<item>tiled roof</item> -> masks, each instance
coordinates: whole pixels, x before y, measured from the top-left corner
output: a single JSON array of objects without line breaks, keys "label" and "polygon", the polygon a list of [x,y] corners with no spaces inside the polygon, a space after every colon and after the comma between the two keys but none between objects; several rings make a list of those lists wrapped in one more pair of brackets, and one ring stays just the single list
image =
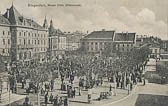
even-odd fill
[{"label": "tiled roof", "polygon": [[136,33],[115,33],[114,41],[134,41],[135,39]]},{"label": "tiled roof", "polygon": [[112,39],[114,35],[114,32],[116,31],[95,31],[84,37],[85,38],[111,38]]},{"label": "tiled roof", "polygon": [[0,15],[0,24],[5,24],[9,25],[11,23],[8,21],[9,20],[4,17],[4,16]]},{"label": "tiled roof", "polygon": [[9,20],[9,22],[13,25],[21,25],[35,28],[40,29],[45,29],[37,23],[31,19],[27,19],[20,14],[13,5],[12,5],[10,9],[7,9],[7,11],[4,15],[5,18]]}]

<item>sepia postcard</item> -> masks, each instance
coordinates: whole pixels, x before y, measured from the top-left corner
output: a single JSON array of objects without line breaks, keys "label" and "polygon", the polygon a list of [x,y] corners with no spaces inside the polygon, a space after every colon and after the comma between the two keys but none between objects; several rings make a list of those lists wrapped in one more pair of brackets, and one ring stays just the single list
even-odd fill
[{"label": "sepia postcard", "polygon": [[168,0],[1,0],[0,7],[0,106],[168,106]]}]

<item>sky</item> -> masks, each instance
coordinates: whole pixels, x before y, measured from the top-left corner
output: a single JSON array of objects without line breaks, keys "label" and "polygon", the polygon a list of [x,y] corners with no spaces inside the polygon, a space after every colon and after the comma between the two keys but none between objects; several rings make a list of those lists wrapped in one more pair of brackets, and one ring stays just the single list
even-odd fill
[{"label": "sky", "polygon": [[[49,25],[51,18],[53,21],[54,27],[57,28],[61,29],[63,31],[70,31],[70,32],[78,30],[85,32],[89,31],[90,32],[103,29],[108,30],[115,30],[118,32],[136,32],[136,34],[141,35],[148,35],[160,37],[161,39],[166,40],[168,39],[168,31],[167,33],[168,27],[167,28],[168,21],[167,23],[168,17],[168,0],[5,0],[1,0],[0,9],[1,14],[5,13],[7,8],[10,8],[12,4],[12,1],[16,9],[23,15],[27,18],[30,18],[42,25],[44,21],[45,16],[47,17],[48,23]],[[51,4],[53,5],[58,4],[80,4],[80,6],[62,6],[56,7],[58,6],[48,7],[50,6],[42,7],[28,7],[28,4],[36,5],[39,4],[46,4],[44,5]]]}]

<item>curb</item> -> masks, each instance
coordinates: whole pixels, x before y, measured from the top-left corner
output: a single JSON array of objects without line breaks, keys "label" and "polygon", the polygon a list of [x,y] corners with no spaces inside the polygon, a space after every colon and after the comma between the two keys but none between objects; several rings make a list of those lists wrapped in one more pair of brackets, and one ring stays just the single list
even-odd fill
[{"label": "curb", "polygon": [[136,90],[137,88],[137,84],[133,90],[132,90],[131,94],[130,94],[127,96],[123,98],[113,102],[106,104],[100,106],[108,106],[122,101],[126,99],[132,95]]}]

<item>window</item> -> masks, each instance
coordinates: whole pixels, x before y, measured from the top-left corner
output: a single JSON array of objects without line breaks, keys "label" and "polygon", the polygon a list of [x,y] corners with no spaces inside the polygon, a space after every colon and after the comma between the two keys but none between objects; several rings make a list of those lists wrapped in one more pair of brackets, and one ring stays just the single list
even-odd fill
[{"label": "window", "polygon": [[5,35],[5,31],[3,31],[3,35]]},{"label": "window", "polygon": [[26,40],[24,38],[24,46],[26,44]]},{"label": "window", "polygon": [[24,36],[26,36],[26,32],[24,32]]},{"label": "window", "polygon": [[28,44],[30,45],[30,40],[28,40]]},{"label": "window", "polygon": [[155,49],[155,53],[157,54],[157,49]]},{"label": "window", "polygon": [[124,43],[123,46],[124,48]]},{"label": "window", "polygon": [[10,44],[10,39],[8,39],[8,44]]},{"label": "window", "polygon": [[30,31],[28,34],[30,38]]},{"label": "window", "polygon": [[93,51],[93,48],[91,46],[91,51]]},{"label": "window", "polygon": [[19,32],[20,37],[21,36],[21,32]]},{"label": "window", "polygon": [[32,43],[33,45],[33,41],[32,39]]},{"label": "window", "polygon": [[3,45],[5,45],[5,39],[3,39]]},{"label": "window", "polygon": [[38,44],[40,44],[40,41],[38,39]]},{"label": "window", "polygon": [[35,43],[36,45],[36,41],[35,39]]},{"label": "window", "polygon": [[8,49],[8,53],[10,53],[10,49]]},{"label": "window", "polygon": [[10,35],[10,32],[8,30],[8,35]]},{"label": "window", "polygon": [[2,53],[5,53],[5,49],[2,49]]},{"label": "window", "polygon": [[45,44],[45,39],[44,41],[44,46]]},{"label": "window", "polygon": [[22,44],[21,39],[19,39],[20,44]]}]

